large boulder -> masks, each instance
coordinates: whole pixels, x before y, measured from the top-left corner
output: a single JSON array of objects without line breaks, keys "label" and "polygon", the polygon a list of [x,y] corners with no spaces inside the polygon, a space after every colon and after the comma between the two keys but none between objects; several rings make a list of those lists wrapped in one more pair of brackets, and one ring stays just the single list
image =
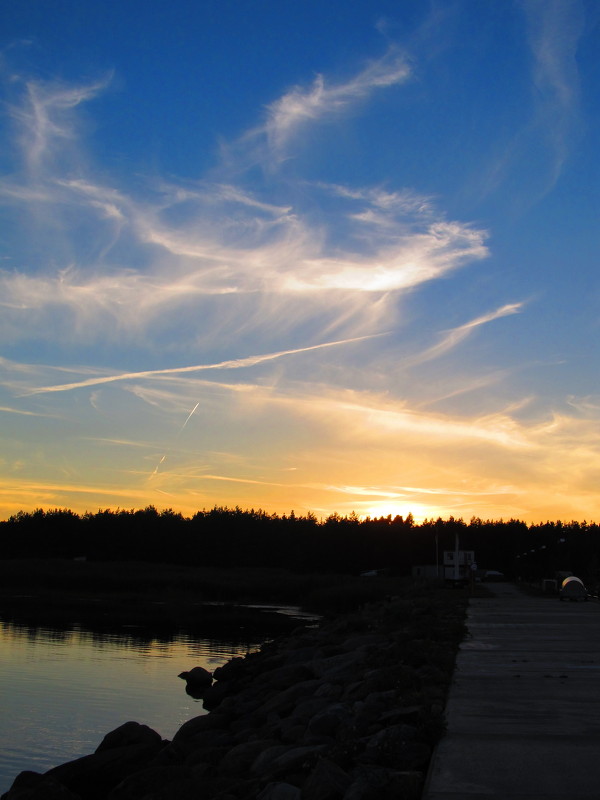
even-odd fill
[{"label": "large boulder", "polygon": [[419,772],[393,770],[379,767],[361,767],[353,771],[351,784],[344,795],[344,800],[399,800],[419,800],[422,792],[423,774]]},{"label": "large boulder", "polygon": [[221,761],[218,768],[220,773],[226,775],[239,775],[247,772],[260,754],[267,749],[278,744],[275,739],[265,740],[260,739],[256,740],[245,741],[231,748]]},{"label": "large boulder", "polygon": [[413,727],[403,724],[398,724],[381,729],[378,733],[371,737],[364,751],[364,761],[401,770],[423,770],[427,768],[431,753],[430,747],[424,742],[415,741],[415,732]]},{"label": "large boulder", "polygon": [[193,771],[190,767],[170,765],[157,765],[137,772],[127,777],[108,794],[107,800],[142,800],[150,797],[154,800],[196,800],[201,794],[201,781],[195,778]]},{"label": "large boulder", "polygon": [[81,800],[103,800],[106,794],[129,775],[148,765],[158,754],[164,745],[159,737],[159,741],[138,743],[108,748],[61,765],[50,770],[45,774],[56,780],[74,793],[80,795]]},{"label": "large boulder", "polygon": [[301,790],[297,787],[291,784],[284,782],[271,782],[265,786],[255,800],[301,800],[302,796]]},{"label": "large boulder", "polygon": [[318,761],[305,782],[302,789],[302,800],[338,800],[345,797],[345,793],[351,783],[351,777],[335,763],[326,758],[322,758]]},{"label": "large boulder", "polygon": [[313,765],[318,759],[319,754],[323,752],[325,746],[319,745],[312,746],[277,746],[269,748],[260,755],[254,762],[251,769],[253,773],[263,776],[281,777],[300,770],[305,770]]},{"label": "large boulder", "polygon": [[200,687],[211,686],[213,679],[213,674],[201,666],[197,666],[188,671],[181,672],[178,677],[186,681],[189,686]]},{"label": "large boulder", "polygon": [[160,735],[148,726],[134,721],[129,721],[105,735],[101,742],[95,751],[97,753],[115,748],[138,744],[144,744],[153,745],[160,744],[162,740]]},{"label": "large boulder", "polygon": [[337,703],[327,706],[315,714],[309,721],[307,725],[307,735],[315,737],[323,737],[335,739],[338,734],[348,729],[352,724],[353,720],[353,716],[351,708],[346,704]]},{"label": "large boulder", "polygon": [[15,779],[9,791],[2,795],[2,800],[81,800],[80,795],[72,792],[52,777],[32,771],[22,771]]}]

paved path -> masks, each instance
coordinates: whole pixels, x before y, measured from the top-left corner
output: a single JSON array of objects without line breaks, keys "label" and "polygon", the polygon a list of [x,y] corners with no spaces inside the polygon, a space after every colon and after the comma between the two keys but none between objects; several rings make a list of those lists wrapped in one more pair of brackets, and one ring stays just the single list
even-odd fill
[{"label": "paved path", "polygon": [[448,729],[433,757],[423,800],[489,800],[496,797],[506,800],[600,800],[600,605],[596,602],[561,602],[555,597],[529,597],[511,584],[487,584],[495,596],[470,600],[467,623],[468,633],[460,649],[447,706]]}]

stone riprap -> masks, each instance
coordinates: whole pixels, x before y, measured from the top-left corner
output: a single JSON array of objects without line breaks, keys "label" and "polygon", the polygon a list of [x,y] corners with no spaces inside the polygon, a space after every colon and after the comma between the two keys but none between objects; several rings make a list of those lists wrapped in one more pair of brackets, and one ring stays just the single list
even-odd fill
[{"label": "stone riprap", "polygon": [[22,772],[2,800],[210,800],[362,800],[394,798],[420,798],[433,747],[444,730],[444,704],[453,669],[456,650],[462,635],[465,602],[454,593],[425,591],[423,595],[393,599],[312,627],[299,628],[293,634],[266,644],[259,651],[231,661],[214,671],[212,683],[203,690],[206,714],[188,720],[168,742],[151,729],[136,722],[128,722],[107,735],[94,753],[43,773]]}]

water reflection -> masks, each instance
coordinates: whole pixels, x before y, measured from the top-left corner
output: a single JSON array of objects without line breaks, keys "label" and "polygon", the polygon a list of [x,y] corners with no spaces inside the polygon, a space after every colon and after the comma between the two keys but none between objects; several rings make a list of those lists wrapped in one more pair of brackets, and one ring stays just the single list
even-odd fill
[{"label": "water reflection", "polygon": [[0,623],[0,694],[3,699],[3,712],[0,716],[0,793],[7,790],[18,772],[25,769],[44,771],[60,763],[94,751],[105,734],[125,722],[133,720],[149,725],[167,739],[188,719],[204,712],[200,699],[186,692],[178,673],[200,665],[211,672],[231,658],[255,649],[261,644],[256,639],[247,641],[238,635],[234,638],[203,638],[187,632],[160,631],[152,632],[147,628],[87,630],[77,626],[37,627],[15,623]]}]

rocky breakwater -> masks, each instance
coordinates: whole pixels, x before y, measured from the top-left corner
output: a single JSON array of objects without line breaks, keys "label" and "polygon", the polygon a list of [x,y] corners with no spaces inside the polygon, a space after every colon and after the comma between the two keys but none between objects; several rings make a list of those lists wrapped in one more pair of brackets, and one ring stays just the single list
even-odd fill
[{"label": "rocky breakwater", "polygon": [[444,730],[444,702],[452,673],[456,649],[463,635],[464,600],[453,593],[440,590],[370,605],[359,612],[322,622],[318,627],[297,629],[293,634],[264,645],[260,651],[232,660],[214,672],[212,684],[204,690],[204,705],[208,713],[188,720],[169,742],[144,725],[130,721],[106,736],[95,753],[57,767],[44,774],[25,772],[19,775],[3,800],[181,800],[361,800],[420,797],[433,746]]}]

